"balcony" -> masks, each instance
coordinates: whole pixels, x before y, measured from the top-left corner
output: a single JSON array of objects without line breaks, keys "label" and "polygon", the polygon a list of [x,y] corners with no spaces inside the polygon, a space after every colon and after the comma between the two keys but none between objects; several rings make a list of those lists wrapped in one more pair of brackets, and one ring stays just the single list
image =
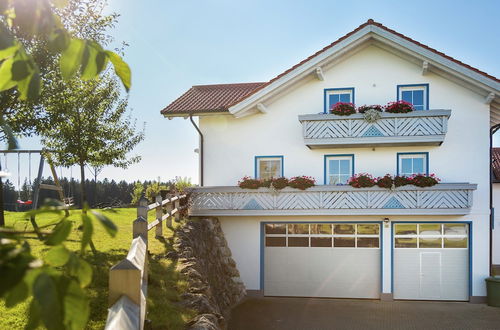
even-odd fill
[{"label": "balcony", "polygon": [[267,188],[261,188],[253,190],[230,186],[193,188],[190,215],[195,216],[242,216],[297,215],[463,215],[469,213],[472,205],[473,191],[477,188],[477,184],[459,183],[442,183],[431,187],[422,188],[410,185],[397,188],[393,190],[378,187],[364,188],[354,188],[350,186],[340,186],[326,185],[312,187],[304,191],[287,187],[283,190],[277,191]]},{"label": "balcony", "polygon": [[365,120],[363,114],[358,113],[348,116],[341,116],[330,114],[299,115],[299,120],[302,124],[305,144],[311,149],[326,148],[397,146],[438,146],[443,143],[447,130],[448,120],[451,114],[451,110],[425,110],[406,113],[381,113],[381,118],[372,123]]}]

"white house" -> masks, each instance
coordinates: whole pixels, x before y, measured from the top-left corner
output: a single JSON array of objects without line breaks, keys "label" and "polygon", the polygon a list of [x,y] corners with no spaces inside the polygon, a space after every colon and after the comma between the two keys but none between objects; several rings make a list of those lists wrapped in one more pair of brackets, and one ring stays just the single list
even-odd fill
[{"label": "white house", "polygon": [[492,148],[492,185],[493,203],[494,209],[492,222],[493,224],[492,247],[492,262],[496,269],[496,273],[500,274],[500,207],[500,148]]},{"label": "white house", "polygon": [[[195,86],[161,111],[165,117],[199,117],[201,187],[194,190],[191,216],[218,216],[247,290],[268,296],[288,296],[426,300],[483,301],[486,293],[484,280],[490,273],[489,243],[490,231],[490,126],[500,123],[500,80],[407,37],[372,20],[369,21],[266,83],[255,83]],[[435,173],[442,181],[435,186],[422,188],[411,185],[390,189],[377,187],[357,188],[346,185],[347,179],[357,173],[369,173],[375,176]],[[416,111],[408,113],[382,113],[378,119],[368,120],[361,114],[339,116],[326,113],[335,102],[350,102],[356,105],[386,104],[397,99],[412,102]],[[244,175],[259,178],[313,176],[318,184],[306,190],[290,188],[275,190],[269,188],[243,189],[236,185]]]}]

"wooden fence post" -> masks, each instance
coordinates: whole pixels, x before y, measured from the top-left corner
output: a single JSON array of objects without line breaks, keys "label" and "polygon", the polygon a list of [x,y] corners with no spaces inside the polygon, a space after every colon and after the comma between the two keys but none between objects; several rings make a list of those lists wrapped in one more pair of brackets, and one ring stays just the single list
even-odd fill
[{"label": "wooden fence post", "polygon": [[[172,217],[168,216],[166,220],[166,227],[171,229],[172,227]],[[166,209],[167,213],[170,213],[173,209],[173,202],[170,202],[166,204]],[[166,198],[170,198],[172,196],[170,196]]]},{"label": "wooden fence post", "polygon": [[177,211],[174,216],[176,222],[180,222],[180,199],[177,199],[174,203],[174,208],[178,210]]},{"label": "wooden fence post", "polygon": [[137,209],[137,219],[133,223],[133,238],[140,236],[144,238],[147,244],[148,236],[148,223],[147,219],[148,213],[148,200],[143,197],[139,200],[139,205]]},{"label": "wooden fence post", "polygon": [[156,208],[156,218],[159,222],[158,223],[155,227],[156,227],[155,230],[156,230],[155,237],[158,238],[163,236],[163,232],[162,229],[163,229],[161,221],[163,215],[162,208],[162,197],[163,196],[159,195],[157,197],[156,195],[155,201],[158,205]]}]

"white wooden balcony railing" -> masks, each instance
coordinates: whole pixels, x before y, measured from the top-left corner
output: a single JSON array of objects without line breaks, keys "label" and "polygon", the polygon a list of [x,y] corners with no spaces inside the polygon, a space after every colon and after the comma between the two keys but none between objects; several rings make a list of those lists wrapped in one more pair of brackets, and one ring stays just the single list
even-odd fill
[{"label": "white wooden balcony railing", "polygon": [[378,187],[364,188],[354,188],[350,186],[341,186],[325,185],[312,187],[304,191],[287,187],[282,190],[277,191],[267,188],[261,188],[254,190],[230,186],[202,187],[193,189],[190,211],[191,216],[240,216],[263,215],[461,215],[469,213],[472,205],[473,191],[477,188],[477,184],[459,183],[442,183],[431,187],[422,188],[410,185],[397,188],[393,190]]},{"label": "white wooden balcony railing", "polygon": [[449,118],[452,110],[425,110],[398,114],[383,112],[380,119],[372,123],[365,120],[364,115],[359,113],[348,116],[341,116],[330,114],[299,115],[299,120],[302,124],[305,144],[310,148],[357,147],[392,146],[441,145],[445,138]]}]

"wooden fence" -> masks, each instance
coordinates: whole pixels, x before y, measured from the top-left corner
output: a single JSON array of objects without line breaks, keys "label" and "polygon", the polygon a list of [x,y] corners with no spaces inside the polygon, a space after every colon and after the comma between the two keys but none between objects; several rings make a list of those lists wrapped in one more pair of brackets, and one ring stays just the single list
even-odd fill
[{"label": "wooden fence", "polygon": [[[111,267],[109,277],[109,310],[105,329],[119,329],[132,330],[143,329],[146,313],[146,303],[148,280],[148,231],[155,228],[155,237],[162,237],[164,221],[167,227],[172,227],[172,218],[180,222],[180,212],[188,205],[181,206],[181,201],[186,199],[186,195],[177,195],[164,199],[160,196],[156,197],[155,203],[149,205],[146,199],[142,198],[137,209],[137,219],[133,221],[133,239],[127,257]],[[155,209],[155,220],[148,224],[148,212]]]}]

